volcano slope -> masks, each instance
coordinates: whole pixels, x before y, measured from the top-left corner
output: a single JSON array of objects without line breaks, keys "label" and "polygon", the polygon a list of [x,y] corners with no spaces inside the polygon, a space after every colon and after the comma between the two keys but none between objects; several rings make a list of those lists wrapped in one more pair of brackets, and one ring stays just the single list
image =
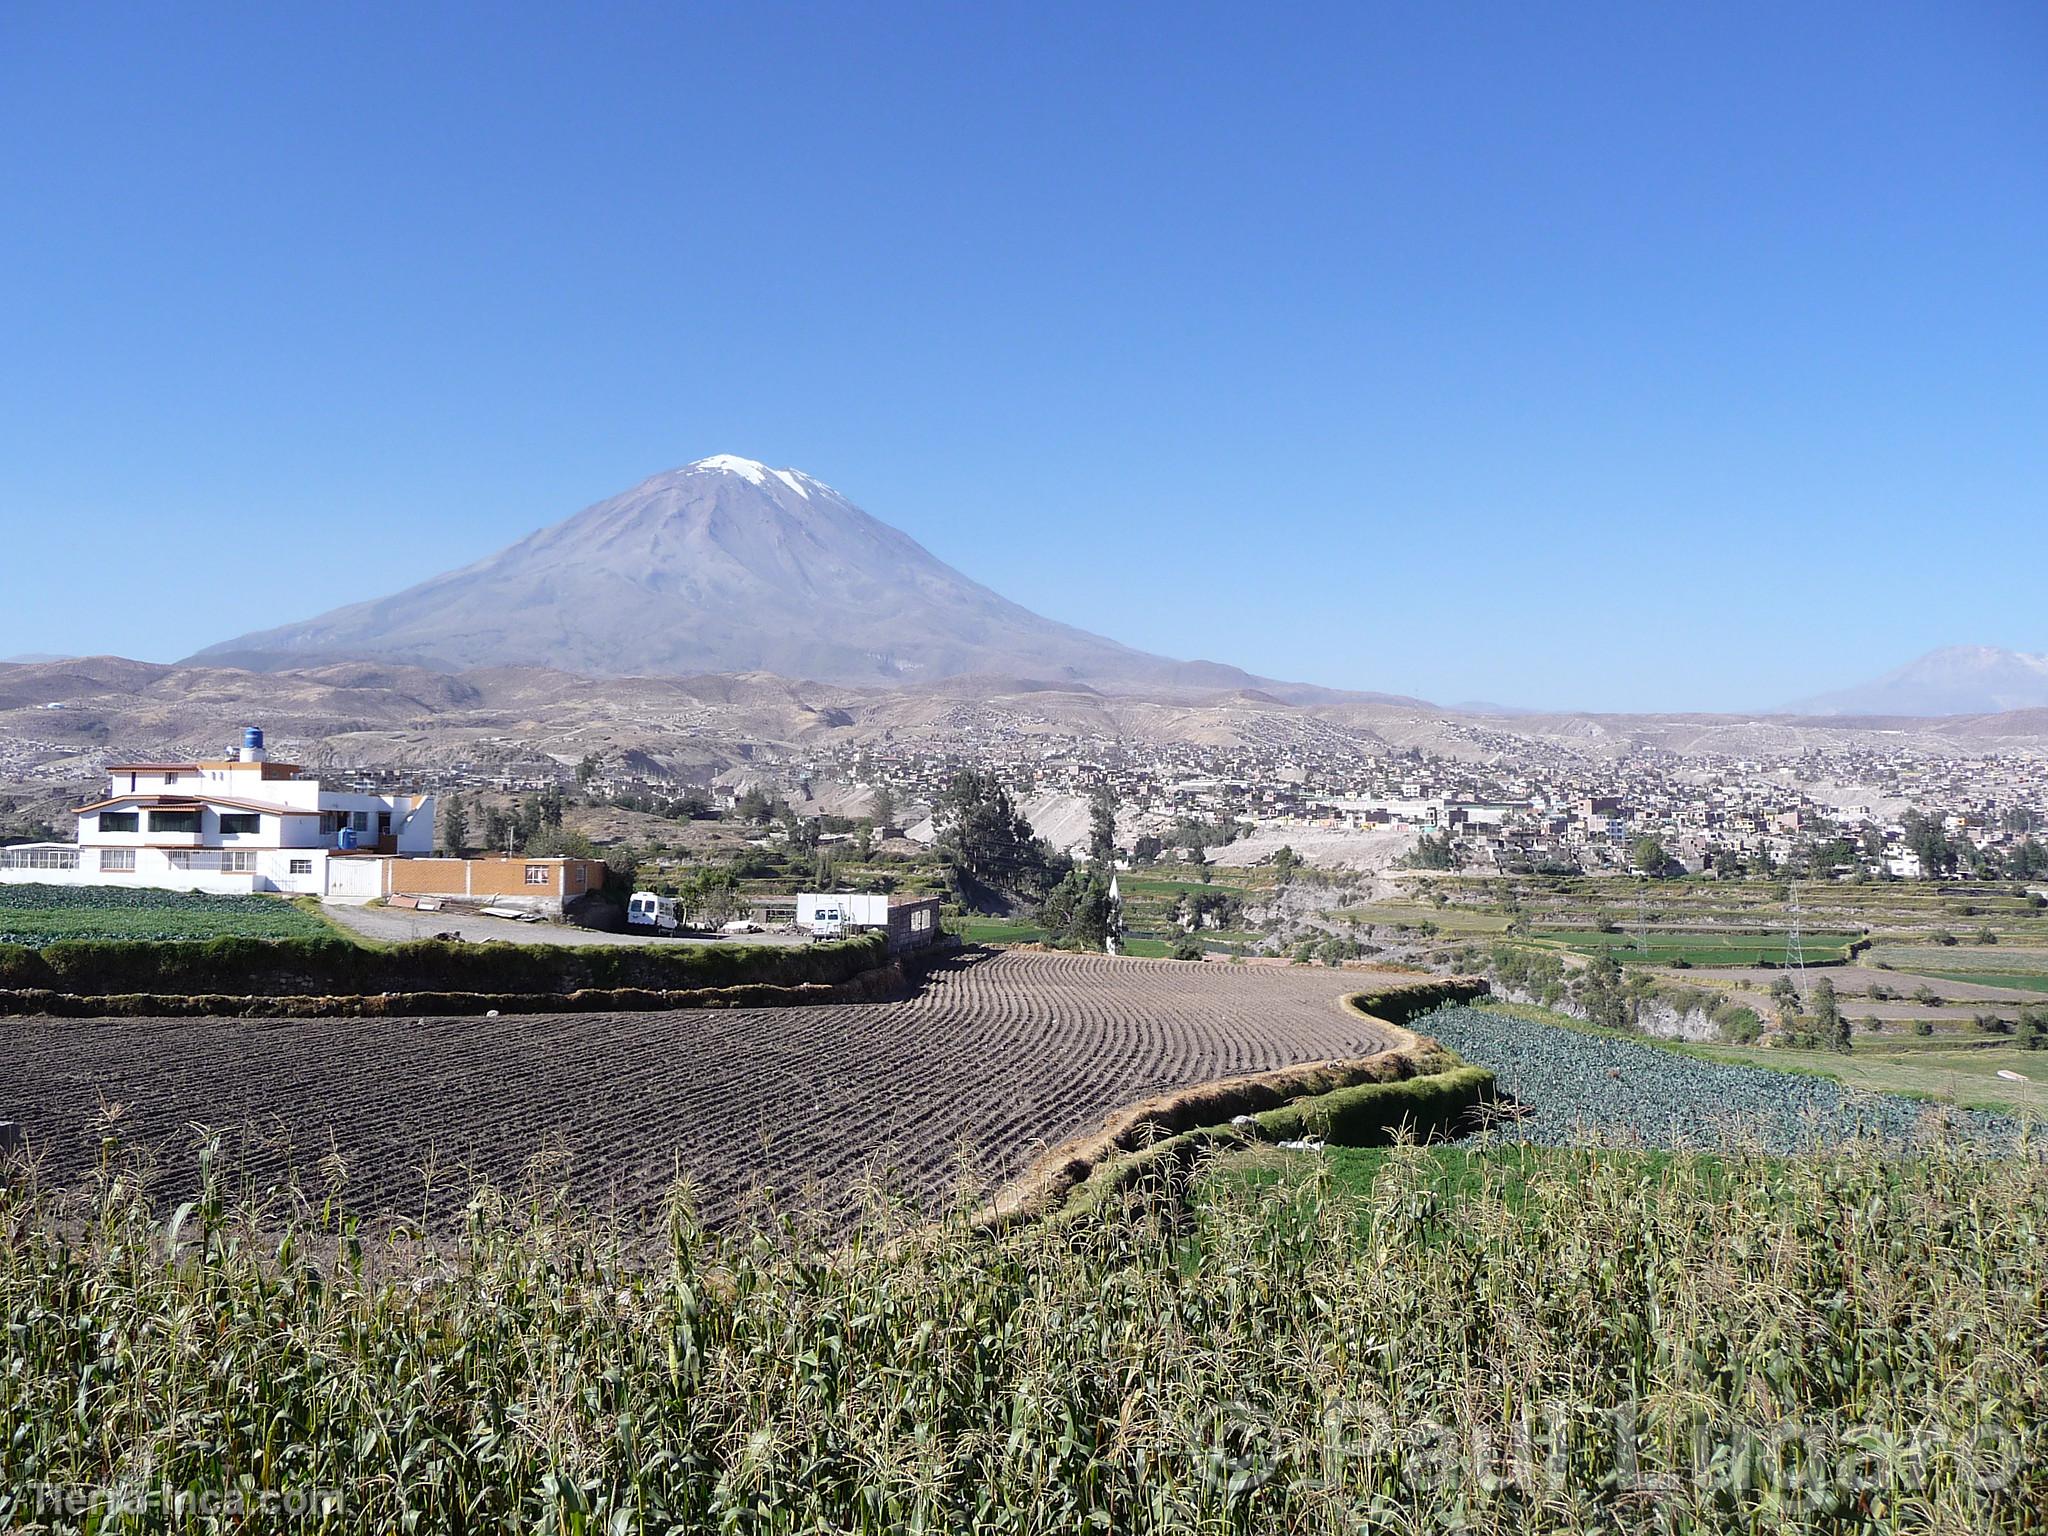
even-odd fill
[{"label": "volcano slope", "polygon": [[967,955],[932,974],[914,997],[895,1003],[784,1009],[370,1020],[91,1020],[35,1018],[8,1021],[11,1105],[47,1181],[70,1185],[90,1176],[107,1135],[151,1166],[164,1196],[184,1199],[195,1180],[199,1127],[222,1137],[217,1162],[254,1193],[289,1183],[317,1193],[335,1182],[354,1211],[444,1222],[463,1208],[479,1179],[509,1193],[563,1189],[579,1204],[642,1225],[682,1179],[705,1218],[719,1222],[765,1208],[799,1209],[836,1228],[852,1225],[877,1193],[927,1208],[1017,1174],[1042,1148],[1094,1127],[1112,1110],[1157,1092],[1274,1067],[1372,1053],[1397,1043],[1391,1034],[1340,1005],[1362,982],[1356,973],[1010,951]]}]

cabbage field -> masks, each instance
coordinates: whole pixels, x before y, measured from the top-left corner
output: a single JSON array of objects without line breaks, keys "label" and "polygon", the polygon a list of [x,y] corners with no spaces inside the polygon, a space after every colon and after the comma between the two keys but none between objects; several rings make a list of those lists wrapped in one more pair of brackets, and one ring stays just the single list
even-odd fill
[{"label": "cabbage field", "polygon": [[206,940],[223,937],[270,939],[335,937],[335,932],[315,916],[278,897],[262,895],[213,895],[163,890],[23,884],[0,886],[0,943],[37,948],[63,940]]},{"label": "cabbage field", "polygon": [[2017,1119],[1988,1112],[1945,1108],[1918,1099],[1856,1091],[1833,1078],[1709,1060],[1656,1045],[1544,1023],[1501,1010],[1453,1006],[1416,1020],[1416,1030],[1435,1037],[1473,1063],[1494,1070],[1500,1093],[1518,1106],[1518,1116],[1499,1123],[1500,1137],[1551,1146],[1581,1145],[1590,1141],[1685,1150],[1751,1149],[1788,1155],[1872,1137],[1892,1147],[1943,1142],[2003,1153],[2017,1145],[2023,1128]]}]

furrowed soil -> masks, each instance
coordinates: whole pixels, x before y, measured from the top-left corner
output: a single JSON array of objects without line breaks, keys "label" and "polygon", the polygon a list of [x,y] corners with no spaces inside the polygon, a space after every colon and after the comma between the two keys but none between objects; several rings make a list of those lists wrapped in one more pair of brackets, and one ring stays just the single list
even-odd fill
[{"label": "furrowed soil", "polygon": [[933,973],[914,997],[898,1003],[787,1009],[369,1020],[93,1020],[30,1018],[0,1022],[0,1118],[19,1119],[46,1183],[77,1184],[96,1168],[103,1135],[151,1159],[165,1193],[181,1197],[195,1181],[196,1126],[221,1134],[220,1165],[254,1193],[289,1182],[316,1193],[341,1172],[344,1204],[366,1215],[406,1215],[440,1226],[461,1210],[479,1176],[505,1191],[565,1188],[579,1203],[643,1221],[680,1177],[707,1218],[722,1221],[764,1205],[808,1210],[837,1228],[853,1224],[874,1187],[930,1208],[968,1185],[1011,1178],[1043,1147],[1095,1126],[1113,1109],[1156,1092],[1277,1066],[1373,1053],[1394,1040],[1339,1004],[1362,984],[1356,973],[1026,952],[968,955]]}]

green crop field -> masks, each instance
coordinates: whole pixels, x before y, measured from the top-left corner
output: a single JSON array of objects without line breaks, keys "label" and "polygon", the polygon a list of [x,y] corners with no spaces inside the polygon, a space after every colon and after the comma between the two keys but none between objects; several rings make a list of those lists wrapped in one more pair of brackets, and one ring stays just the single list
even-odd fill
[{"label": "green crop field", "polygon": [[[2048,1054],[1975,1034],[1947,1033],[1933,1038],[1887,1037],[1880,1043],[1858,1033],[1852,1052],[1668,1041],[1635,1033],[1605,1030],[1569,1016],[1525,1004],[1488,1003],[1477,1012],[1627,1047],[1630,1060],[1644,1062],[1643,1050],[1785,1076],[1832,1078],[1853,1091],[1935,1102],[2048,1122]],[[1572,1054],[1569,1043],[1539,1032],[1534,1037],[1506,1022],[1485,1036],[1465,1036],[1469,1060],[1495,1066],[1490,1046],[1533,1039],[1555,1053]],[[1575,1083],[1590,1096],[1578,1108],[1599,1108],[1607,1102],[1610,1080]],[[2001,1070],[2018,1073],[2020,1081],[1998,1077]],[[1600,1074],[1613,1063],[1600,1061]]]},{"label": "green crop field", "polygon": [[[13,1323],[0,1395],[0,1527],[29,1530],[732,1532],[1222,1532],[1589,1533],[2036,1533],[2048,1496],[2048,1389],[2040,1349],[2041,1241],[2048,1196],[2038,1163],[1937,1152],[1903,1159],[1866,1142],[1839,1155],[1787,1158],[1505,1148],[1287,1157],[1205,1178],[1191,1202],[1143,1195],[1066,1228],[976,1232],[956,1218],[889,1240],[816,1243],[796,1224],[764,1237],[703,1230],[681,1200],[639,1247],[568,1205],[479,1192],[448,1239],[371,1246],[330,1194],[244,1209],[211,1180],[175,1210],[146,1204],[135,1179],[104,1180],[90,1208],[0,1183],[0,1301]],[[209,1494],[248,1518],[169,1518]]]},{"label": "green crop field", "polygon": [[221,896],[159,890],[22,884],[0,886],[0,942],[39,948],[58,941],[104,939],[181,941],[234,937],[269,939],[336,938],[336,930],[317,917],[278,897],[259,895]]},{"label": "green crop field", "polygon": [[[1627,932],[1606,933],[1581,929],[1551,929],[1531,936],[1591,957],[1609,951],[1618,961],[1658,965],[1723,966],[1783,965],[1788,963],[1788,935],[1783,932],[1726,934],[1653,930],[1646,934]],[[1841,933],[1819,933],[1802,936],[1802,950],[1806,963],[1841,962],[1848,958],[1848,947],[1861,936]]]},{"label": "green crop field", "polygon": [[969,915],[951,920],[951,926],[969,943],[1041,943],[1045,937],[1044,930],[1031,921]]}]

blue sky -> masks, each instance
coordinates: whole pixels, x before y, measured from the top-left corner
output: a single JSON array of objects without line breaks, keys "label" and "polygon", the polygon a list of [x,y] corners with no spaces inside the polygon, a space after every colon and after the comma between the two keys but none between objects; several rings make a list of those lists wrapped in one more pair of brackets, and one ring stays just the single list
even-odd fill
[{"label": "blue sky", "polygon": [[214,640],[387,591],[480,555],[659,470],[719,451],[805,468],[1018,602],[1158,652],[1228,660],[1268,675],[1458,699],[1614,708],[1753,708],[1866,677],[1943,642],[2048,647],[2048,9],[2035,5],[1228,5],[77,6],[15,2],[0,11],[0,649],[177,657]]}]

